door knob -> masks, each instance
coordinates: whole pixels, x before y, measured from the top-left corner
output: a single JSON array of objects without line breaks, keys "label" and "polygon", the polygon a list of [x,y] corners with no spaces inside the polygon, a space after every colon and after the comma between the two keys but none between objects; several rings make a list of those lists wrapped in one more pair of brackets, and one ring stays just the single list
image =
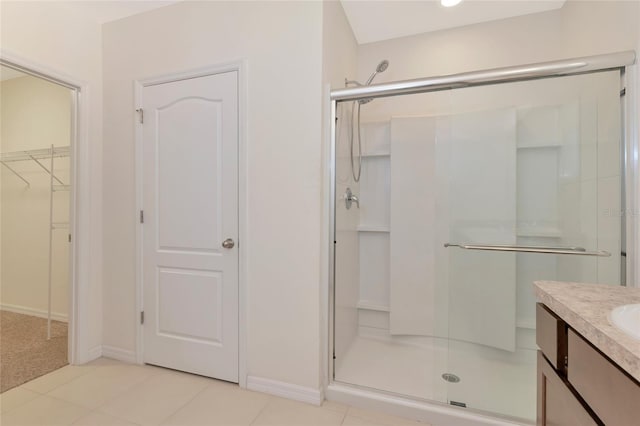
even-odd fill
[{"label": "door knob", "polygon": [[235,245],[235,243],[233,239],[229,238],[222,242],[222,246],[223,248],[230,249],[234,247]]}]

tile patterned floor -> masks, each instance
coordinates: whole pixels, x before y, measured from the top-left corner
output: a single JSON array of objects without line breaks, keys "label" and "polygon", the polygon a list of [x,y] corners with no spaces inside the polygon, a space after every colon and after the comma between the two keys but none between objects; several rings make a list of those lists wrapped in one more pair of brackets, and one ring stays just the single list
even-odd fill
[{"label": "tile patterned floor", "polygon": [[320,407],[242,389],[233,384],[150,366],[131,365],[103,358],[82,366],[67,366],[4,393],[0,395],[0,423],[4,426],[55,425],[117,426],[124,425],[163,425],[186,426],[196,425],[243,426],[255,425],[266,426],[379,426],[428,425],[410,420],[327,401]]}]

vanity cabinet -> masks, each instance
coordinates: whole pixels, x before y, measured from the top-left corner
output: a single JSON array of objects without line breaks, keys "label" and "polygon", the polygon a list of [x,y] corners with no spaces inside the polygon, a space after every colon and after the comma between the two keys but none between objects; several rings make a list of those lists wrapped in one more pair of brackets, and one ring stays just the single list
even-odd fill
[{"label": "vanity cabinet", "polygon": [[541,351],[538,351],[537,361],[538,383],[537,425],[591,425],[596,426],[600,424],[596,421],[580,399],[562,377],[553,368],[549,362],[545,358]]},{"label": "vanity cabinet", "polygon": [[640,425],[640,384],[625,372],[544,305],[539,303],[536,311],[537,341],[539,348],[537,360],[538,382],[537,424],[541,426],[577,426],[588,425],[631,426]]}]

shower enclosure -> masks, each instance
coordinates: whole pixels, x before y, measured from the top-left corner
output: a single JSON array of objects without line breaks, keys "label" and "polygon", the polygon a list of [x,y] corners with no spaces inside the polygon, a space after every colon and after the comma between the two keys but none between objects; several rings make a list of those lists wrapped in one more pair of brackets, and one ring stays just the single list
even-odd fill
[{"label": "shower enclosure", "polygon": [[[625,66],[634,62],[633,52],[523,68],[514,72],[492,71],[339,90],[332,93],[334,118],[332,182],[330,372],[332,383],[427,403],[446,404],[470,411],[530,422],[535,419],[536,388],[535,300],[533,280],[573,281],[624,285],[633,268],[626,266],[626,181],[628,159],[625,154],[623,84]],[[361,107],[361,173],[359,181],[354,180],[350,136],[353,129],[351,103],[375,98]]]}]

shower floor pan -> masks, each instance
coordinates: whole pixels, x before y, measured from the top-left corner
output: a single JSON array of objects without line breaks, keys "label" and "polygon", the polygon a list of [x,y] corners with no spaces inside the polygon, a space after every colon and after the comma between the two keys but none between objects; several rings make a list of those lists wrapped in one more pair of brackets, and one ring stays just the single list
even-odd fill
[{"label": "shower floor pan", "polygon": [[[335,381],[355,385],[423,400],[440,402],[486,412],[500,416],[521,419],[528,423],[536,420],[536,351],[531,349],[518,349],[514,352],[508,352],[469,343],[433,338],[421,338],[418,343],[401,343],[382,338],[357,336],[341,359],[336,360]],[[449,382],[443,378],[443,374],[451,374],[460,378],[459,382]]]}]

